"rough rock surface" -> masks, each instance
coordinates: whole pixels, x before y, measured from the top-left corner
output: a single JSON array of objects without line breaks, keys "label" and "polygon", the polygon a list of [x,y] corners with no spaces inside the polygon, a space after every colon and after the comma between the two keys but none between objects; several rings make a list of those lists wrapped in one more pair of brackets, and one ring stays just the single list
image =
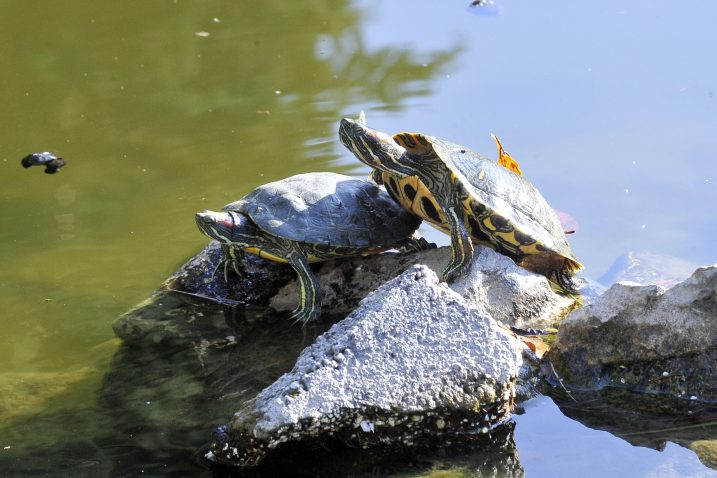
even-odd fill
[{"label": "rough rock surface", "polygon": [[[545,277],[528,271],[518,266],[509,258],[486,247],[476,246],[473,263],[468,274],[451,284],[451,288],[462,296],[472,305],[483,309],[495,319],[509,325],[525,328],[529,327],[538,328],[554,325],[576,306],[573,299],[556,294]],[[448,261],[440,263],[440,268],[433,268],[438,274]]]},{"label": "rough rock surface", "polygon": [[662,391],[683,396],[693,396],[703,399],[717,399],[717,285],[717,265],[697,269],[690,278],[668,290],[656,285],[644,286],[627,283],[615,284],[591,305],[574,312],[562,323],[555,346],[550,350],[549,357],[565,381],[576,386],[593,387],[612,385],[646,391]]},{"label": "rough rock surface", "polygon": [[[574,300],[553,293],[546,278],[517,266],[511,259],[486,247],[476,245],[474,258],[470,272],[464,277],[449,285],[473,305],[488,310],[493,318],[510,325],[539,328],[554,324],[567,314],[574,306]],[[450,259],[450,248],[443,247],[412,254],[375,256],[361,260],[337,261],[319,271],[317,276],[323,288],[324,302],[333,313],[346,315],[355,308],[359,300],[413,264],[419,263],[431,269],[439,275]],[[270,307],[280,311],[289,311],[295,307],[299,289],[298,281],[292,280],[279,290],[270,301]]]},{"label": "rough rock surface", "polygon": [[[276,311],[287,312],[295,308],[299,295],[298,282],[290,267],[247,255],[246,277],[242,280],[231,274],[228,284],[223,281],[221,269],[215,273],[220,262],[221,254],[215,241],[187,262],[148,299],[112,323],[115,334],[127,343],[138,344],[153,344],[184,341],[192,336],[196,327],[195,320],[201,320],[201,304],[189,305],[188,300],[193,296],[224,304],[245,307],[270,305]],[[488,248],[477,246],[470,274],[450,285],[473,305],[490,312],[492,317],[509,325],[540,328],[559,322],[575,305],[573,300],[553,293],[545,277],[527,271],[518,266],[510,259]],[[322,321],[329,322],[345,317],[369,293],[415,264],[424,264],[439,274],[450,260],[450,248],[442,247],[408,254],[389,253],[324,262],[313,266],[322,289],[324,303]],[[192,323],[179,320],[178,316],[191,316]],[[187,308],[196,309],[189,314]]]},{"label": "rough rock surface", "polygon": [[439,282],[435,273],[425,266],[414,266],[367,297],[356,311],[328,331],[302,352],[294,368],[241,407],[228,426],[218,429],[211,447],[213,458],[220,462],[242,465],[258,463],[271,451],[310,437],[324,437],[352,447],[416,443],[430,439],[443,441],[455,436],[484,434],[506,420],[513,403],[516,383],[524,346],[483,311],[471,305],[446,285]]}]

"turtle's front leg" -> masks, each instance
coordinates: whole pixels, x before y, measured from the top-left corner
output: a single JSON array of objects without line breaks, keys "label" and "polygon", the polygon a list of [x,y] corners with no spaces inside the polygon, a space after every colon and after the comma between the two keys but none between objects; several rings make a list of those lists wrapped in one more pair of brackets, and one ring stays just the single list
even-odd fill
[{"label": "turtle's front leg", "polygon": [[293,310],[291,317],[297,322],[301,322],[303,326],[310,321],[316,321],[320,317],[322,304],[322,299],[319,282],[310,267],[306,256],[300,251],[295,249],[288,255],[287,260],[297,273],[300,286],[300,292],[299,305]]},{"label": "turtle's front leg", "polygon": [[223,266],[224,279],[227,283],[230,268],[236,273],[239,278],[243,278],[245,275],[245,258],[244,251],[238,246],[231,244],[221,243],[222,259],[217,265],[213,274],[214,276],[219,268]]},{"label": "turtle's front leg", "polygon": [[444,208],[450,227],[451,235],[451,248],[452,256],[451,260],[443,272],[442,276],[442,280],[448,282],[452,282],[467,273],[470,267],[473,257],[474,249],[471,239],[461,218],[462,212],[459,208],[455,207]]}]

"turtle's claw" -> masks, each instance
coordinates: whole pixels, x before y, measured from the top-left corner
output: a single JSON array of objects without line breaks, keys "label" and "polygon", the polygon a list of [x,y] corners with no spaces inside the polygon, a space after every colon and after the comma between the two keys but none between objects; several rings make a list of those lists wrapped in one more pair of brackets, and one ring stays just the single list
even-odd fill
[{"label": "turtle's claw", "polygon": [[318,314],[312,309],[305,309],[297,308],[292,311],[290,316],[293,326],[300,323],[303,328],[310,322],[318,320]]},{"label": "turtle's claw", "polygon": [[240,265],[239,261],[228,259],[224,259],[219,262],[215,267],[211,277],[213,281],[217,273],[220,268],[223,268],[223,274],[224,282],[227,283],[229,282],[229,274],[233,271],[236,275],[240,279],[244,278],[246,274],[243,269]]},{"label": "turtle's claw", "polygon": [[434,243],[429,243],[425,238],[418,236],[417,238],[414,234],[414,237],[408,239],[399,247],[399,251],[404,253],[415,252],[436,248],[438,246]]},{"label": "turtle's claw", "polygon": [[470,263],[466,264],[456,264],[450,263],[443,272],[441,280],[444,282],[451,283],[464,276],[469,272],[470,268]]}]

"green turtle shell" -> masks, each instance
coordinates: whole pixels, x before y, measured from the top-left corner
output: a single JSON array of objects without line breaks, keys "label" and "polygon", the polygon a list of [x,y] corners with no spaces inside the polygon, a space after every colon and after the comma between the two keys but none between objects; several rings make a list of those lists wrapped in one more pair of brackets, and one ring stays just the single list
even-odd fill
[{"label": "green turtle shell", "polygon": [[369,248],[392,245],[411,236],[420,225],[421,219],[402,208],[385,192],[370,182],[335,173],[324,172],[301,174],[260,186],[241,199],[227,205],[222,209],[235,211],[245,214],[260,228],[267,233],[287,239],[313,245],[334,247]]}]

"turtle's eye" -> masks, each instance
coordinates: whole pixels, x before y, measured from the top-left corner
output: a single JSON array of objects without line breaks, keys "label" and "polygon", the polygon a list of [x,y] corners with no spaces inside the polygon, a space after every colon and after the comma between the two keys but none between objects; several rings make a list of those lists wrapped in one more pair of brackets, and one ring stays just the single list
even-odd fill
[{"label": "turtle's eye", "polygon": [[203,211],[205,212],[197,213],[196,216],[197,220],[202,222],[206,224],[213,224],[217,221],[211,212],[212,211]]}]

